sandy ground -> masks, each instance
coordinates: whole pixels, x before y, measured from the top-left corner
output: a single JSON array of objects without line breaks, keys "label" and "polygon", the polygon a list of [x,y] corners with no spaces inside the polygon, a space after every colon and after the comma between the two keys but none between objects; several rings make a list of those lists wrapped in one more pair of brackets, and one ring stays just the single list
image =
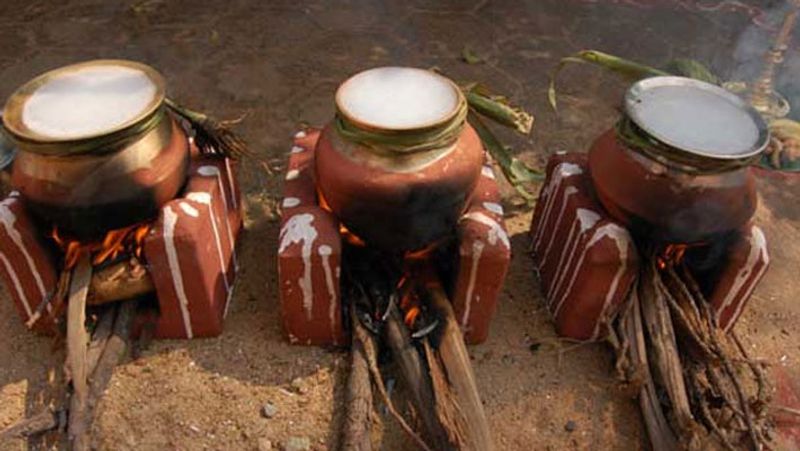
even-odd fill
[{"label": "sandy ground", "polygon": [[[177,1],[147,0],[135,2],[70,0],[55,2],[5,0],[0,7],[0,98],[36,74],[62,64],[90,58],[119,57],[142,60],[160,69],[168,80],[170,94],[185,104],[228,118],[248,113],[240,129],[255,151],[277,163],[284,161],[292,135],[301,123],[322,124],[332,116],[334,87],[348,75],[365,67],[390,64],[437,66],[458,80],[481,80],[513,97],[537,115],[536,131],[528,141],[510,137],[524,159],[538,165],[555,150],[585,150],[592,138],[611,124],[623,84],[588,68],[570,70],[563,79],[562,112],[558,119],[546,106],[547,72],[561,56],[592,46],[658,64],[680,55],[705,59],[725,76],[736,70],[731,54],[752,18],[738,9],[688,10],[664,0],[644,9],[624,0],[599,4],[575,1],[385,2],[369,1],[319,2]],[[224,335],[216,339],[158,342],[116,370],[93,432],[98,450],[278,449],[294,437],[308,438],[314,450],[336,448],[347,362],[346,352],[288,345],[281,335],[276,284],[277,199],[282,180],[245,166],[242,177],[248,204],[247,229],[240,244],[241,271]],[[470,350],[498,450],[580,449],[601,450],[646,448],[646,437],[635,400],[612,378],[610,349],[598,344],[575,346],[559,344],[543,305],[525,246],[531,209],[518,206],[506,186],[508,219],[514,258],[488,342]],[[757,218],[769,238],[773,264],[737,329],[755,355],[800,373],[800,305],[796,301],[796,277],[800,262],[800,187],[798,182],[772,179],[761,182],[762,201]],[[5,293],[0,298],[0,429],[40,410],[52,387],[51,373],[63,363],[63,351],[49,339],[32,335],[20,324]],[[381,416],[375,429],[383,450],[411,449],[405,438],[390,426],[383,432]],[[39,449],[59,446],[40,441],[0,443],[1,450]],[[466,46],[486,60],[477,65],[465,65],[458,57]],[[271,420],[260,416],[261,407],[269,401],[278,411]],[[564,428],[569,420],[577,425],[571,433]],[[533,342],[543,345],[531,352]],[[776,2],[750,2],[767,6]]]}]

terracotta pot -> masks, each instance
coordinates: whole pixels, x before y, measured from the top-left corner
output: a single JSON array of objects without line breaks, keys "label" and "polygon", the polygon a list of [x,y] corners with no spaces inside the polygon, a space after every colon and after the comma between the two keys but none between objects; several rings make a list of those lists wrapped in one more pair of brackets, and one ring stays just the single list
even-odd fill
[{"label": "terracotta pot", "polygon": [[333,212],[350,230],[369,244],[383,249],[404,251],[420,249],[453,233],[466,204],[480,177],[484,156],[482,145],[476,133],[469,125],[465,125],[455,142],[447,147],[409,155],[381,155],[369,148],[344,140],[330,124],[323,131],[316,148],[315,170],[320,194]]},{"label": "terracotta pot", "polygon": [[593,184],[600,202],[613,217],[629,226],[637,234],[646,234],[649,239],[675,243],[688,243],[704,241],[717,234],[740,228],[752,217],[757,205],[757,196],[753,176],[748,166],[702,174],[683,171],[673,166],[669,166],[627,146],[618,137],[613,128],[596,140],[589,152],[589,167]]},{"label": "terracotta pot", "polygon": [[81,238],[95,237],[108,231],[155,217],[162,205],[175,197],[185,182],[189,164],[189,142],[184,132],[171,117],[165,116],[159,125],[134,142],[113,153],[51,156],[22,151],[18,153],[12,169],[12,185],[26,198],[26,205],[39,217],[55,223],[66,233]]}]

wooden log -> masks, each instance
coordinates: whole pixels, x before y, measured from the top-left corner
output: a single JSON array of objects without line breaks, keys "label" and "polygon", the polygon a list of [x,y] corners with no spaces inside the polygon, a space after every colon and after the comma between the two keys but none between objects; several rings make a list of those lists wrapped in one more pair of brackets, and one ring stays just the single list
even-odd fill
[{"label": "wooden log", "polygon": [[86,404],[88,395],[87,374],[87,348],[89,337],[85,327],[85,316],[86,300],[92,273],[91,258],[87,255],[81,258],[74,269],[69,292],[67,322],[67,363],[73,390],[70,400],[70,409],[68,433],[74,451],[89,450],[89,445],[86,433]]},{"label": "wooden log", "polygon": [[460,328],[457,323],[449,300],[440,282],[431,276],[425,283],[424,294],[430,306],[437,314],[440,321],[440,328],[436,350],[441,361],[448,380],[457,398],[460,409],[466,419],[468,436],[467,445],[469,449],[488,451],[494,449],[485,412],[477,388],[473,371]]},{"label": "wooden log", "polygon": [[88,301],[88,305],[96,305],[131,299],[155,291],[152,279],[146,269],[137,258],[133,257],[126,260],[107,267],[94,273],[91,282]]},{"label": "wooden log", "polygon": [[650,343],[648,355],[651,369],[656,382],[663,386],[669,398],[672,409],[672,415],[675,420],[682,438],[688,439],[687,433],[691,435],[696,423],[691,411],[688,394],[683,375],[683,370],[671,317],[663,292],[659,289],[655,278],[660,277],[653,261],[644,272],[639,284],[642,312],[642,316]]},{"label": "wooden log", "polygon": [[87,404],[92,413],[99,400],[105,391],[112,376],[115,368],[124,356],[129,347],[128,344],[130,339],[132,324],[135,314],[137,305],[136,301],[130,300],[121,304],[114,325],[113,331],[100,358],[94,371],[91,375],[89,396]]},{"label": "wooden log", "polygon": [[106,345],[108,338],[111,334],[117,312],[117,305],[112,305],[105,309],[101,314],[91,338],[87,354],[87,374],[92,374]]},{"label": "wooden log", "polygon": [[59,426],[58,413],[50,409],[46,409],[45,411],[26,419],[4,429],[0,434],[0,443],[7,440],[25,438],[55,429]]},{"label": "wooden log", "polygon": [[653,451],[672,451],[678,448],[678,442],[663,411],[663,407],[659,399],[653,379],[649,369],[646,343],[642,321],[640,299],[635,288],[630,294],[631,307],[621,319],[621,334],[625,335],[629,344],[627,349],[630,354],[628,362],[636,367],[632,370],[636,373],[636,379],[641,381],[641,387],[639,391],[639,402]]},{"label": "wooden log", "polygon": [[[359,339],[357,334],[352,333],[351,362],[346,391],[346,406],[347,410],[343,427],[342,440],[340,448],[344,450],[371,451],[372,447],[370,436],[370,419],[373,405],[368,363],[364,343]],[[351,308],[351,321],[354,323],[359,321],[354,312],[354,308]]]},{"label": "wooden log", "polygon": [[403,382],[411,394],[411,400],[423,425],[427,436],[435,449],[440,450],[455,449],[448,437],[448,433],[438,419],[435,408],[436,403],[430,379],[422,361],[419,351],[412,345],[409,331],[403,323],[401,316],[395,305],[391,303],[389,312],[384,329],[384,338],[392,352],[393,358],[400,370]]}]

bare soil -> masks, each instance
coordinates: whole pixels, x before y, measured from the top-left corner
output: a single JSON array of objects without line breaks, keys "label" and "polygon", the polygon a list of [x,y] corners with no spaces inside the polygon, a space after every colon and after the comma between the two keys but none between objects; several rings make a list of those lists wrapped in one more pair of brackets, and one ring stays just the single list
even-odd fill
[{"label": "bare soil", "polygon": [[[520,102],[537,115],[536,129],[528,141],[508,136],[524,159],[537,166],[556,150],[583,151],[612,121],[624,84],[587,66],[568,70],[561,82],[561,114],[557,118],[546,104],[547,73],[559,58],[582,48],[597,48],[656,64],[684,55],[707,61],[725,77],[734,73],[736,40],[752,25],[752,14],[738,7],[689,8],[693,2],[575,1],[346,1],[336,2],[167,0],[65,0],[61,2],[6,0],[0,6],[0,97],[5,98],[20,84],[44,70],[84,59],[118,57],[142,60],[163,71],[172,96],[185,104],[226,118],[248,113],[240,128],[255,152],[279,164],[285,160],[291,137],[302,123],[322,124],[333,115],[332,95],[339,81],[365,67],[393,64],[438,67],[457,80],[480,80]],[[115,372],[93,431],[97,450],[279,449],[292,437],[308,437],[313,449],[336,449],[347,364],[345,351],[287,345],[281,333],[276,282],[277,200],[282,178],[267,176],[245,161],[242,176],[248,208],[245,233],[240,244],[241,269],[224,335],[216,339],[154,342],[138,359],[121,365]],[[601,344],[572,345],[558,341],[539,294],[537,280],[525,251],[531,212],[504,186],[514,257],[488,343],[471,348],[473,363],[498,450],[552,449],[627,450],[648,447],[635,398],[613,378],[611,350]],[[770,242],[772,266],[736,329],[755,355],[798,374],[800,370],[800,305],[797,301],[797,275],[800,264],[800,178],[761,180],[762,199],[757,218]],[[24,330],[5,292],[0,299],[0,429],[40,410],[53,390],[64,357],[63,346]],[[412,449],[386,416],[377,416],[375,431],[383,450]],[[62,445],[46,440],[0,442],[0,450],[57,449]],[[466,46],[483,59],[483,63],[466,65],[459,57]],[[268,402],[278,409],[273,418],[264,418],[259,411]],[[779,2],[755,0],[751,4],[766,8]],[[799,58],[796,46],[789,58]]]}]

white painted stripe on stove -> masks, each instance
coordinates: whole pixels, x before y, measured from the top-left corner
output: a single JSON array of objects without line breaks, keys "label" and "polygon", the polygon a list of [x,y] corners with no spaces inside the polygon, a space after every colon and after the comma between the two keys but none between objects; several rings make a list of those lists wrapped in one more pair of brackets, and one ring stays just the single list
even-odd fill
[{"label": "white painted stripe on stove", "polygon": [[178,299],[187,338],[193,338],[193,333],[188,305],[188,301],[185,290],[184,283],[175,243],[174,232],[179,216],[174,212],[170,206],[166,206],[163,210],[164,220],[164,227],[163,236],[165,244],[165,249],[167,256],[167,260],[171,275],[171,279]]},{"label": "white painted stripe on stove", "polygon": [[492,167],[485,164],[482,168],[481,172],[483,176],[493,180],[495,179],[495,175]]},{"label": "white painted stripe on stove", "polygon": [[567,162],[562,162],[555,167],[553,171],[552,179],[545,189],[544,195],[548,196],[544,208],[542,211],[542,216],[534,241],[533,252],[538,252],[550,214],[555,201],[556,196],[561,185],[564,179],[573,176],[582,174],[584,172],[579,165]]},{"label": "white painted stripe on stove", "polygon": [[305,138],[307,135],[305,131],[304,130],[300,130],[293,136],[298,139]]},{"label": "white painted stripe on stove", "polygon": [[24,256],[28,267],[33,276],[40,293],[42,301],[46,299],[47,293],[40,272],[36,266],[35,262],[24,243],[21,235],[15,224],[18,219],[10,209],[10,205],[17,201],[17,197],[12,192],[12,196],[0,202],[0,218],[7,233],[14,243]]},{"label": "white painted stripe on stove", "polygon": [[288,246],[295,244],[302,244],[301,253],[304,265],[303,275],[299,278],[298,283],[303,295],[303,305],[306,312],[307,319],[311,320],[313,316],[313,293],[311,257],[314,242],[318,236],[317,231],[312,224],[314,219],[313,215],[309,213],[305,213],[292,216],[286,222],[281,230],[279,240],[280,238],[279,254],[283,253]]},{"label": "white painted stripe on stove", "polygon": [[572,273],[570,281],[564,293],[559,300],[553,313],[553,318],[557,317],[564,303],[574,286],[577,276],[580,271],[589,249],[602,239],[606,237],[613,237],[620,233],[620,228],[613,224],[607,224],[596,229],[590,240],[585,246],[582,251],[579,259]]},{"label": "white painted stripe on stove", "polygon": [[559,212],[551,229],[550,238],[549,242],[548,242],[544,252],[539,259],[538,266],[540,270],[544,267],[549,256],[550,251],[555,243],[557,234],[560,228],[561,223],[568,204],[569,197],[570,197],[578,192],[577,188],[570,186],[565,189]]},{"label": "white painted stripe on stove", "polygon": [[504,211],[502,206],[498,203],[492,202],[483,202],[483,206],[486,210],[491,212],[500,216],[504,216]]},{"label": "white painted stripe on stove", "polygon": [[[578,228],[577,217],[571,225],[566,240],[560,249],[561,253],[557,264],[554,269],[546,294],[546,298],[549,306],[553,305],[555,300],[555,296],[558,292],[566,275],[569,271],[575,253],[580,242],[580,236],[578,233]],[[540,271],[544,268],[541,266]],[[553,237],[552,241],[556,241]]]},{"label": "white painted stripe on stove", "polygon": [[748,287],[744,284],[749,280],[756,265],[763,260],[764,264],[759,271],[757,277],[754,281],[761,277],[766,270],[769,259],[767,252],[765,236],[760,228],[756,226],[752,226],[749,240],[750,248],[747,259],[744,264],[739,270],[729,291],[720,306],[715,313],[717,324],[720,322],[723,312],[731,306],[738,298],[739,302],[733,314],[726,330],[730,327],[734,320],[741,312],[747,296],[740,296],[740,293],[744,287],[747,294],[751,293],[757,283],[753,283]]},{"label": "white painted stripe on stove", "polygon": [[237,194],[234,181],[234,174],[230,163],[231,159],[229,158],[225,158],[225,163],[228,180],[230,191],[230,195],[233,209],[238,211],[238,203]]},{"label": "white painted stripe on stove", "polygon": [[29,301],[20,282],[17,274],[15,268],[11,264],[9,260],[4,253],[0,253],[0,257],[5,267],[7,272],[11,278],[14,286],[19,298],[22,302],[25,311],[27,316],[26,321],[32,316],[32,312]]},{"label": "white painted stripe on stove", "polygon": [[288,170],[286,175],[285,180],[289,181],[294,180],[298,178],[300,172],[296,169]]},{"label": "white painted stripe on stove", "polygon": [[618,252],[620,265],[608,289],[603,305],[599,314],[595,321],[595,325],[590,341],[596,341],[599,337],[602,325],[607,323],[608,317],[608,310],[620,287],[620,282],[628,268],[628,255],[631,242],[626,230],[620,228],[617,233],[610,235],[616,245]]},{"label": "white painted stripe on stove", "polygon": [[571,238],[574,240],[570,254],[566,264],[561,265],[565,254],[563,253],[556,270],[556,274],[560,274],[558,278],[558,283],[555,287],[555,290],[548,294],[548,298],[557,296],[562,283],[565,276],[568,272],[571,264],[573,256],[584,234],[596,224],[601,218],[597,213],[591,210],[583,208],[577,208],[576,215],[572,227],[576,236]]},{"label": "white painted stripe on stove", "polygon": [[300,146],[299,146],[296,145],[291,148],[290,153],[295,154],[305,152],[306,149]]},{"label": "white painted stripe on stove", "polygon": [[[223,200],[223,204],[225,211],[224,223],[227,236],[228,236],[234,269],[234,271],[238,271],[238,259],[236,253],[235,244],[231,225],[229,219],[229,212],[231,211],[227,202],[227,196],[225,192],[222,176],[219,170],[216,166],[208,165],[210,166],[203,166],[198,169],[198,173],[205,176],[215,176],[220,190],[220,194]],[[226,163],[229,161],[226,157]],[[206,173],[204,174],[201,170],[202,170]]]},{"label": "white painted stripe on stove", "polygon": [[284,208],[290,208],[297,207],[301,202],[299,198],[293,197],[288,197],[283,199],[282,206]]},{"label": "white painted stripe on stove", "polygon": [[471,307],[480,259],[485,246],[484,242],[478,239],[473,242],[472,257],[472,264],[470,268],[470,273],[465,300],[465,306],[461,323],[463,329],[466,329],[471,311]]},{"label": "white painted stripe on stove", "polygon": [[227,296],[231,290],[230,283],[228,280],[228,274],[226,262],[225,262],[223,249],[217,225],[218,218],[213,209],[212,199],[210,193],[200,192],[193,192],[186,195],[185,197],[190,200],[206,205],[208,209],[209,218],[214,236],[222,274]]},{"label": "white painted stripe on stove", "polygon": [[194,217],[199,217],[199,211],[187,203],[181,202],[179,205],[182,210],[188,215]]},{"label": "white painted stripe on stove", "polygon": [[332,254],[332,248],[328,245],[319,245],[318,252],[321,257],[325,276],[326,283],[329,294],[329,317],[331,332],[336,331],[336,314],[338,305],[337,300],[337,295],[333,277],[333,272],[330,263],[330,258]]},{"label": "white painted stripe on stove", "polygon": [[461,220],[472,220],[483,224],[489,227],[489,232],[487,236],[487,240],[492,245],[496,245],[498,238],[506,248],[510,249],[510,240],[504,228],[495,220],[484,213],[479,211],[470,211],[462,216]]}]

